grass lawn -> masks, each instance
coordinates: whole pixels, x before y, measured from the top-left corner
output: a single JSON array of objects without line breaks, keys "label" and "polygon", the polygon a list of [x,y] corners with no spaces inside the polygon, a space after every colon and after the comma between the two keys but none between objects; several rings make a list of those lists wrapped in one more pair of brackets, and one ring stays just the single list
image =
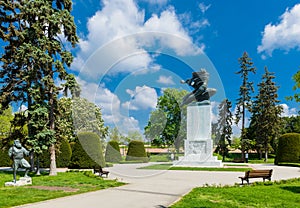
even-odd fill
[{"label": "grass lawn", "polygon": [[0,208],[9,207],[51,199],[66,196],[78,194],[86,192],[94,191],[111,187],[122,186],[125,183],[118,182],[114,180],[105,180],[99,176],[95,176],[92,172],[70,172],[60,173],[56,176],[51,176],[47,175],[37,176],[32,175],[32,179],[33,183],[31,186],[13,187],[4,187],[5,182],[12,181],[12,172],[0,172]]},{"label": "grass lawn", "polygon": [[255,183],[253,185],[226,187],[206,187],[194,188],[190,193],[186,195],[179,201],[170,207],[173,208],[180,208],[203,207],[227,208],[229,207],[246,208],[255,207],[259,208],[264,207],[277,207],[292,208],[299,207],[300,203],[300,178],[277,182]]},{"label": "grass lawn", "polygon": [[144,167],[138,168],[141,169],[147,169],[164,170],[181,170],[198,171],[236,171],[241,172],[249,170],[251,170],[251,168],[247,167],[237,167],[239,168],[229,167],[218,168],[212,167],[184,167],[172,166],[172,164],[168,164],[170,163],[166,164],[159,164],[151,165]]}]

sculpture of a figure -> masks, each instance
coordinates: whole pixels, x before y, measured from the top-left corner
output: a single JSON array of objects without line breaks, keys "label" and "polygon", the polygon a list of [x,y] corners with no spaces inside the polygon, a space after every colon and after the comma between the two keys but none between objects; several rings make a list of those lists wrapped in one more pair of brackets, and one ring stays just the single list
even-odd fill
[{"label": "sculpture of a figure", "polygon": [[26,169],[25,173],[25,177],[28,177],[28,174],[27,176],[30,166],[30,165],[24,158],[25,155],[28,156],[30,152],[23,147],[22,146],[19,140],[14,140],[14,144],[13,147],[10,148],[8,152],[9,157],[12,158],[13,162],[13,171],[14,183],[16,183],[16,173],[18,168],[21,167],[25,168]]},{"label": "sculpture of a figure", "polygon": [[182,80],[181,83],[185,83],[189,85],[195,89],[190,93],[185,96],[182,101],[181,106],[186,105],[195,101],[201,103],[205,103],[203,102],[209,103],[209,101],[210,97],[214,95],[216,93],[216,89],[212,88],[207,88],[208,81],[209,77],[209,73],[204,69],[200,69],[200,71],[198,72],[193,72],[192,74],[192,78],[186,80]]}]

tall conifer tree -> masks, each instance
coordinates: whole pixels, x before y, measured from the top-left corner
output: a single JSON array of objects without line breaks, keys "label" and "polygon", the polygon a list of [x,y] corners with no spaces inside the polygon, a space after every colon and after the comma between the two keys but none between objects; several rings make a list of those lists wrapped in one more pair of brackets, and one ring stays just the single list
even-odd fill
[{"label": "tall conifer tree", "polygon": [[242,155],[243,160],[244,158],[244,152],[245,148],[244,145],[244,141],[246,136],[245,125],[246,113],[247,109],[249,110],[251,106],[251,93],[253,93],[254,92],[253,83],[248,80],[249,73],[254,73],[256,72],[256,68],[254,67],[250,57],[248,55],[245,51],[242,57],[238,59],[240,66],[240,71],[239,71],[235,73],[239,74],[242,79],[242,84],[240,87],[239,93],[239,97],[236,104],[237,110],[235,115],[236,117],[236,121],[235,119],[236,124],[238,124],[240,120],[242,122],[241,131],[241,137]]},{"label": "tall conifer tree", "polygon": [[71,66],[73,58],[71,53],[64,46],[64,44],[70,44],[74,47],[78,40],[76,33],[76,28],[73,17],[71,14],[72,4],[72,0],[18,0],[14,1],[6,0],[0,1],[0,38],[5,42],[4,54],[0,57],[3,64],[0,73],[1,88],[0,93],[0,100],[3,108],[6,108],[11,102],[26,103],[28,108],[28,112],[27,117],[29,133],[27,141],[33,147],[36,152],[40,152],[48,147],[50,148],[51,161],[50,168],[50,175],[56,175],[55,146],[55,110],[57,106],[57,95],[59,90],[54,81],[57,77],[63,80],[67,77],[66,68]]},{"label": "tall conifer tree", "polygon": [[270,146],[270,142],[276,138],[280,132],[282,120],[280,116],[282,112],[282,106],[278,105],[279,102],[278,97],[278,88],[273,80],[275,78],[274,73],[268,71],[267,67],[265,67],[265,72],[262,77],[262,81],[258,85],[259,89],[259,93],[256,97],[252,107],[251,128],[255,130],[252,136],[254,136],[256,141],[256,145],[259,145],[263,147],[265,153],[264,158],[266,162],[268,158],[268,153]]}]

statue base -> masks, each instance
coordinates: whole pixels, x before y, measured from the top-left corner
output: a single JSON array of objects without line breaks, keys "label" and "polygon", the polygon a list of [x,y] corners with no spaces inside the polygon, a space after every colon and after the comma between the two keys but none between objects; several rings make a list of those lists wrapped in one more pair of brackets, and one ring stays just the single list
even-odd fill
[{"label": "statue base", "polygon": [[187,107],[187,138],[184,145],[185,147],[185,153],[184,157],[179,157],[179,160],[173,162],[173,166],[192,167],[223,167],[222,161],[218,160],[216,156],[213,156],[213,142],[211,138],[211,105],[208,103],[195,103],[197,104],[192,104]]},{"label": "statue base", "polygon": [[32,183],[32,178],[30,177],[21,177],[18,181],[14,182],[7,182],[6,181],[5,186],[20,186],[31,185]]}]

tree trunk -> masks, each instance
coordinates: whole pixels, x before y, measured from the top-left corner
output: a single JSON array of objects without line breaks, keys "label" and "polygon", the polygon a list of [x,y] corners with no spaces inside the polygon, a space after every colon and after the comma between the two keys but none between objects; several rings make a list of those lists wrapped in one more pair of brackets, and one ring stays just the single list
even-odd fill
[{"label": "tree trunk", "polygon": [[[49,118],[50,122],[49,124],[50,130],[55,130],[54,115],[54,108],[53,91],[53,87],[50,88],[49,97],[49,103],[50,107]],[[52,144],[49,149],[50,153],[50,171],[49,175],[54,176],[58,175],[57,174],[56,165],[55,148],[55,144]]]},{"label": "tree trunk", "polygon": [[55,150],[55,144],[52,144],[49,149],[50,153],[50,171],[49,175],[52,176],[56,176],[57,174],[56,165]]}]

